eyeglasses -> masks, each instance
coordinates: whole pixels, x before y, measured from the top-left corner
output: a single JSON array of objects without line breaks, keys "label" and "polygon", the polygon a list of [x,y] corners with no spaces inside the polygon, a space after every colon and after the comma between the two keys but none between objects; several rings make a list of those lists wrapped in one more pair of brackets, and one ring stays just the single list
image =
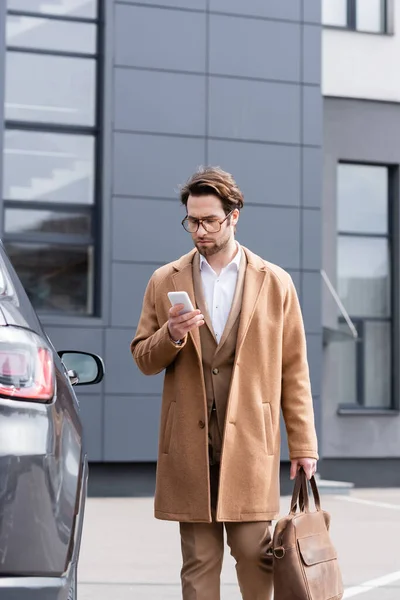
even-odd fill
[{"label": "eyeglasses", "polygon": [[222,225],[231,215],[235,209],[233,209],[222,221],[213,217],[207,217],[203,219],[199,219],[187,216],[182,220],[182,225],[186,231],[190,233],[194,233],[198,231],[201,224],[207,233],[216,233],[220,231]]}]

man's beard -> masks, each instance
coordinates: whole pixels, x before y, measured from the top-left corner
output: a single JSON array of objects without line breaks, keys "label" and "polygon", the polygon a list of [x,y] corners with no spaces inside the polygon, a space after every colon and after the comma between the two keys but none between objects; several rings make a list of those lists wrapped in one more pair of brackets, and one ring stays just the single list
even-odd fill
[{"label": "man's beard", "polygon": [[197,243],[195,245],[199,253],[205,257],[213,256],[226,248],[230,240],[229,234],[227,237],[219,241],[209,245],[202,246]]}]

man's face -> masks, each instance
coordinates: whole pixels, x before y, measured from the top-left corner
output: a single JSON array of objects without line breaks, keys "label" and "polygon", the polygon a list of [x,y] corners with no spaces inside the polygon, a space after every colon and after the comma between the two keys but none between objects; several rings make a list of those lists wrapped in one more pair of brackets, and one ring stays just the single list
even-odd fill
[{"label": "man's face", "polygon": [[[238,220],[239,215],[239,211],[235,210],[228,219],[223,222],[219,231],[214,233],[205,230],[203,224],[200,224],[197,231],[191,234],[194,243],[199,253],[206,257],[211,256],[225,249],[229,243],[234,237],[235,226]],[[195,196],[190,195],[187,204],[187,213],[189,219],[207,219],[206,225],[212,220],[223,221],[226,217],[221,201],[218,197],[213,195]]]}]

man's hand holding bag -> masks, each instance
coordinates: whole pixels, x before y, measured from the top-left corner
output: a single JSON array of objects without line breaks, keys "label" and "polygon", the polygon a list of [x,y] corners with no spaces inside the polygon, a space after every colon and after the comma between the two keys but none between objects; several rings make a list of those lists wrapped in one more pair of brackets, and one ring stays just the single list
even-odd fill
[{"label": "man's hand holding bag", "polygon": [[337,558],[337,554],[329,536],[330,515],[321,509],[319,494],[314,476],[310,481],[314,497],[316,512],[310,512],[307,479],[302,467],[297,474],[294,487],[289,515],[278,521],[275,528],[271,550],[273,554],[274,576],[274,600],[341,600],[344,592],[341,574]]}]

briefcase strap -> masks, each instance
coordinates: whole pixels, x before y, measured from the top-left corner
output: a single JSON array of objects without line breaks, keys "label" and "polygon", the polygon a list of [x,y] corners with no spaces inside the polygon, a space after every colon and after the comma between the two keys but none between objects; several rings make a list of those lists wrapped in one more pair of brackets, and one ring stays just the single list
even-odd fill
[{"label": "briefcase strap", "polygon": [[[299,506],[299,512],[309,512],[309,497],[307,479],[303,468],[301,467],[297,473],[294,487],[291,502],[291,508],[290,513],[294,515],[297,511],[297,506]],[[320,502],[320,498],[315,478],[312,475],[310,482],[315,505],[317,511],[321,510]]]}]

